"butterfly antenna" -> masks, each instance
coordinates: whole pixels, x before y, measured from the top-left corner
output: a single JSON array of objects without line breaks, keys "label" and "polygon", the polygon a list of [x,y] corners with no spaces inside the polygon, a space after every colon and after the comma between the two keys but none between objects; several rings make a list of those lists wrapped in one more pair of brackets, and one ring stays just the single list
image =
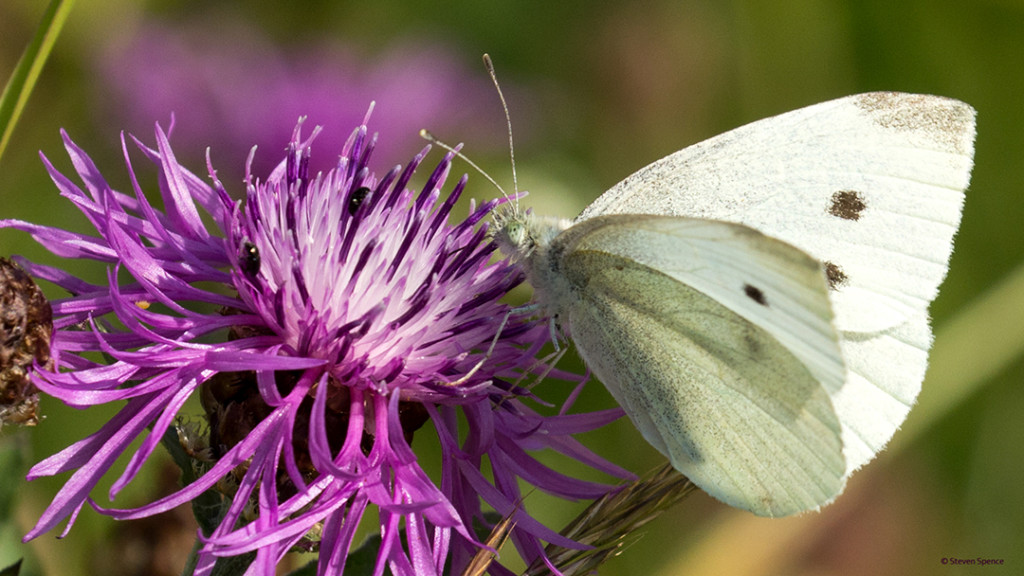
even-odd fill
[{"label": "butterfly antenna", "polygon": [[483,176],[487,180],[507,199],[508,195],[505,191],[494,179],[475,163],[459,151],[436,138],[432,133],[425,129],[421,129],[419,133],[420,137],[431,143],[436,145],[447,151],[452,153],[457,157],[464,161]]},{"label": "butterfly antenna", "polygon": [[494,66],[489,54],[483,54],[483,61],[495,87],[502,105],[506,120],[509,142],[509,148],[513,183],[514,191],[516,195],[516,204],[518,207],[518,186],[516,168],[514,154],[514,141],[509,109],[505,98],[498,82]]}]

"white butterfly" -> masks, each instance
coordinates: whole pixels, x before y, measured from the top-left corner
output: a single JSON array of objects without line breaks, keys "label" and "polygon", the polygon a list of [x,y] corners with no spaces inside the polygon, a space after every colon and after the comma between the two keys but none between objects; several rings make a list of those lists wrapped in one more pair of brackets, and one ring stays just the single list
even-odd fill
[{"label": "white butterfly", "polygon": [[671,459],[673,466],[714,497],[762,516],[784,516],[826,505],[841,492],[849,475],[880,451],[905,418],[920,389],[932,340],[927,309],[945,275],[972,165],[975,111],[965,103],[941,97],[895,93],[869,93],[830,101],[756,122],[684,149],[640,170],[612,188],[571,221],[535,217],[512,208],[496,217],[495,241],[524,269],[541,309],[568,331],[589,368],[604,383],[648,441]]}]

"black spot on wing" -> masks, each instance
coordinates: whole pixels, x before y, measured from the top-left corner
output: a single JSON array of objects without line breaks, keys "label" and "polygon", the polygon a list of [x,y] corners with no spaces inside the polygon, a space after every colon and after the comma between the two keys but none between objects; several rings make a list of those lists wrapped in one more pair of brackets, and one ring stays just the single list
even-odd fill
[{"label": "black spot on wing", "polygon": [[867,205],[863,197],[859,192],[850,190],[836,191],[832,196],[830,204],[827,210],[829,214],[843,219],[855,221],[859,219],[861,214],[866,209]]},{"label": "black spot on wing", "polygon": [[826,261],[824,264],[826,276],[830,289],[836,290],[847,284],[848,277],[840,266],[832,262]]},{"label": "black spot on wing", "polygon": [[744,284],[744,291],[747,296],[759,304],[763,306],[767,306],[767,300],[763,291],[756,287],[749,284]]}]

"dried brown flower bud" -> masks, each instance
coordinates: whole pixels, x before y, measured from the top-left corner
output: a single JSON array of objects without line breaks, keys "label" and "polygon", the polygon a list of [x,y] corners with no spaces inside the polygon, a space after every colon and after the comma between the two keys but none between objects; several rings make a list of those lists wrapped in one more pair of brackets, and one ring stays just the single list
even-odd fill
[{"label": "dried brown flower bud", "polygon": [[35,282],[16,264],[5,258],[0,257],[0,426],[9,423],[32,426],[38,422],[37,410],[38,394],[29,377],[34,361],[48,368],[52,367],[50,344],[52,332],[52,313],[50,305]]}]

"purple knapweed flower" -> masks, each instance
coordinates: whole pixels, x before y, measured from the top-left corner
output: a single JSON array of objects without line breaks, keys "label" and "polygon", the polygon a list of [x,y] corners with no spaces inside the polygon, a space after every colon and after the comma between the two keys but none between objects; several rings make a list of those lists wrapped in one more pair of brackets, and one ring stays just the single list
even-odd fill
[{"label": "purple knapweed flower", "polygon": [[[548,368],[534,358],[549,336],[546,322],[511,313],[498,299],[523,279],[506,261],[494,262],[484,218],[499,202],[471,208],[467,219],[449,224],[450,211],[467,184],[465,176],[441,199],[453,154],[440,161],[418,195],[406,187],[428,149],[378,179],[368,166],[375,141],[363,123],[346,142],[334,169],[321,174],[309,171],[310,143],[296,126],[286,157],[264,180],[247,171],[244,202],[233,201],[206,160],[212,186],[179,164],[158,125],[155,150],[132,138],[144,157],[158,166],[162,211],[149,202],[133,169],[124,136],[121,143],[134,191],[114,191],[87,155],[64,134],[65,145],[83,188],[43,161],[62,195],[76,205],[96,228],[97,237],[15,220],[1,220],[0,227],[23,229],[57,256],[95,260],[108,265],[108,284],[90,284],[54,267],[22,261],[26,270],[69,291],[70,297],[53,300],[52,370],[37,365],[35,381],[41,391],[78,408],[123,401],[123,408],[98,431],[33,467],[28,478],[73,473],[25,539],[35,538],[68,518],[67,532],[85,502],[118,520],[150,516],[191,501],[212,489],[224,494],[224,517],[202,540],[197,573],[208,574],[217,558],[256,552],[249,574],[272,574],[281,557],[294,548],[319,551],[319,574],[340,574],[364,512],[376,508],[381,539],[375,574],[418,575],[457,572],[479,549],[480,533],[495,524],[482,503],[515,520],[512,539],[527,562],[543,557],[542,541],[580,547],[530,517],[519,480],[566,499],[589,499],[608,492],[611,486],[566,476],[537,461],[532,451],[550,449],[621,479],[631,474],[597,457],[572,437],[618,418],[620,409],[575,415],[543,404],[525,385]],[[110,490],[111,499],[130,482],[167,433],[175,431],[196,456],[197,479],[170,496],[135,509],[105,509],[89,499],[91,489],[138,437],[145,437]],[[410,445],[414,432],[429,421],[437,432],[441,455],[439,484],[427,477]],[[200,395],[209,440],[196,442],[194,427],[182,425],[184,403]]]}]

